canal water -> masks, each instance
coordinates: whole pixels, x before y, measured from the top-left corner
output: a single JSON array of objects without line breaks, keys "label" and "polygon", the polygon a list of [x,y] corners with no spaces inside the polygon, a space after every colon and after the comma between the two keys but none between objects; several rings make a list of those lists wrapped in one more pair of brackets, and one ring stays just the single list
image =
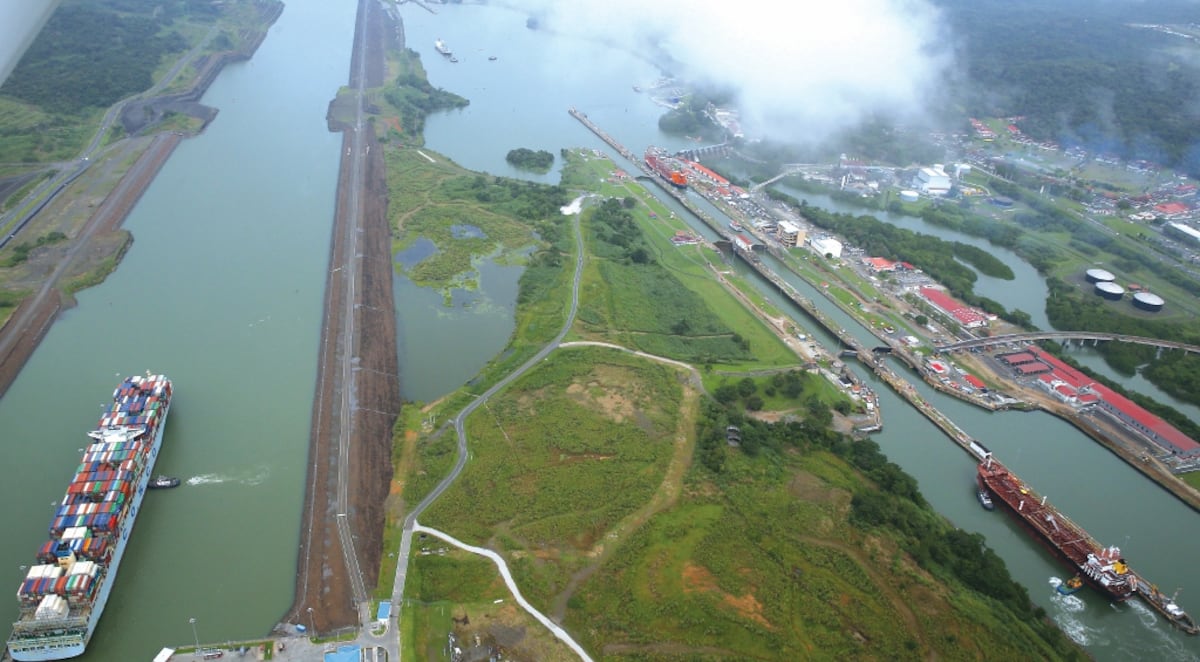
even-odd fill
[{"label": "canal water", "polygon": [[57,322],[0,403],[0,428],[8,473],[1,483],[0,579],[11,589],[0,603],[0,620],[11,623],[17,616],[15,592],[38,547],[47,539],[47,526],[88,441],[86,437],[121,376],[152,370],[174,379],[176,392],[156,471],[183,478],[178,489],[148,493],[112,593],[85,660],[150,660],[161,646],[193,642],[192,617],[202,642],[264,636],[284,613],[292,599],[317,357],[341,137],[326,130],[327,103],[347,81],[356,7],[354,2],[291,0],[252,60],[226,68],[202,100],[221,111],[203,135],[182,142],[125,223],[136,239],[118,270],[104,284],[80,293],[77,305]]},{"label": "canal water", "polygon": [[[524,29],[524,14],[495,6],[439,6],[436,16],[408,4],[402,7],[409,45],[422,53],[432,84],[469,97],[469,108],[430,117],[426,135],[430,147],[475,170],[531,178],[506,166],[506,150],[521,146],[558,152],[562,147],[589,146],[611,151],[564,112],[574,104],[635,153],[652,143],[677,148],[687,144],[658,134],[656,122],[662,109],[629,88],[658,76],[648,64],[629,53],[585,43],[574,47],[592,56],[553,61],[564,50],[563,37]],[[1200,517],[1065,422],[1042,413],[984,412],[920,385],[923,396],[995,451],[997,456],[1105,544],[1120,545],[1136,569],[1167,592],[1180,588],[1183,607],[1200,614],[1200,585],[1200,573],[1195,570],[1195,550],[1200,549]],[[1139,602],[1112,606],[1091,590],[1064,599],[1053,592],[1051,577],[1066,578],[1070,573],[1002,513],[980,510],[972,489],[974,462],[927,420],[867,372],[858,368],[880,394],[886,428],[874,437],[891,459],[917,478],[927,499],[958,526],[984,534],[1028,592],[1066,631],[1099,660],[1200,660],[1200,641],[1175,632]],[[976,290],[1010,307],[1027,311],[1039,327],[1050,328],[1044,316],[1044,282],[1026,262],[985,242],[899,215],[884,215],[884,220],[922,232],[983,247],[1010,264],[1018,279],[992,282],[982,276]],[[869,333],[799,279],[785,276],[829,315],[859,339],[873,341]],[[765,280],[753,279],[780,309],[790,312],[806,330],[815,325],[774,291]],[[440,36],[461,60],[454,64],[436,55],[432,42]],[[841,206],[824,196],[796,192],[812,204],[837,209]],[[711,235],[699,221],[672,207],[703,234]],[[813,333],[823,343],[833,342],[826,333]]]}]

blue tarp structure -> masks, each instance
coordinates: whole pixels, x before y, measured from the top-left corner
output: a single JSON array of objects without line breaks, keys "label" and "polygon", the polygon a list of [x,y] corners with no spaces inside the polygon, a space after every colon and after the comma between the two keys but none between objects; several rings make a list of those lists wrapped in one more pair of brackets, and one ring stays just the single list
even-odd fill
[{"label": "blue tarp structure", "polygon": [[377,620],[381,621],[388,620],[390,616],[391,605],[390,601],[381,601],[377,611]]},{"label": "blue tarp structure", "polygon": [[361,652],[361,647],[357,645],[343,645],[338,647],[337,652],[326,652],[324,655],[324,662],[360,662]]}]

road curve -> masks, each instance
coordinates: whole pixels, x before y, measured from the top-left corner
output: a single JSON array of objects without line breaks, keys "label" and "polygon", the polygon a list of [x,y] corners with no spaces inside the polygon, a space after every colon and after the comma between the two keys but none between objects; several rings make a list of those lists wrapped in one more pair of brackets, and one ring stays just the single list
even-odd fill
[{"label": "road curve", "polygon": [[503,558],[497,553],[489,549],[469,545],[441,531],[420,525],[414,522],[414,531],[421,533],[428,533],[464,550],[487,557],[496,563],[505,582],[518,604],[553,633],[558,638],[579,655],[585,662],[594,662],[588,654],[566,631],[543,614],[526,601],[516,584]]},{"label": "road curve", "polygon": [[[393,613],[398,622],[400,616],[413,533],[417,525],[417,517],[435,501],[460,475],[467,461],[467,441],[464,426],[465,419],[476,409],[486,403],[490,398],[543,360],[560,345],[574,323],[578,310],[580,285],[584,260],[584,249],[580,218],[580,211],[575,211],[573,225],[576,241],[576,259],[573,279],[571,300],[568,314],[560,331],[551,341],[517,369],[499,381],[465,407],[454,419],[454,426],[457,437],[457,459],[453,468],[441,482],[413,508],[404,521],[392,595]],[[584,659],[591,659],[583,652]],[[399,627],[395,629],[399,637]]]}]

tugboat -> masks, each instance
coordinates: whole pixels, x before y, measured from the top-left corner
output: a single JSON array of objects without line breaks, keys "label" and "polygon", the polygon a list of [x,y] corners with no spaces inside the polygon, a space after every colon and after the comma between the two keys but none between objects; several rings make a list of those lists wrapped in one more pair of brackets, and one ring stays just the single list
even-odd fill
[{"label": "tugboat", "polygon": [[1066,581],[1061,583],[1056,587],[1056,591],[1062,595],[1071,595],[1079,591],[1083,586],[1083,580],[1078,574]]},{"label": "tugboat", "polygon": [[996,510],[996,505],[991,500],[991,496],[986,489],[980,487],[976,495],[979,499],[979,505],[983,506],[983,510]]},{"label": "tugboat", "polygon": [[158,475],[149,481],[147,487],[151,489],[164,489],[173,488],[179,486],[181,482],[179,478],[162,475]]}]

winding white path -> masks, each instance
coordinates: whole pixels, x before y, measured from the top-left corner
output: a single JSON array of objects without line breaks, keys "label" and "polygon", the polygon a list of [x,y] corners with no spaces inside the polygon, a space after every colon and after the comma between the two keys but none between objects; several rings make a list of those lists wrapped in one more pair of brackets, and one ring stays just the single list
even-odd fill
[{"label": "winding white path", "polygon": [[415,521],[411,531],[418,533],[426,533],[437,537],[461,549],[487,557],[496,563],[507,586],[519,605],[548,629],[557,637],[587,662],[593,662],[593,658],[561,627],[528,603],[519,590],[503,558],[497,553],[489,549],[468,545],[448,534],[419,524]]}]

